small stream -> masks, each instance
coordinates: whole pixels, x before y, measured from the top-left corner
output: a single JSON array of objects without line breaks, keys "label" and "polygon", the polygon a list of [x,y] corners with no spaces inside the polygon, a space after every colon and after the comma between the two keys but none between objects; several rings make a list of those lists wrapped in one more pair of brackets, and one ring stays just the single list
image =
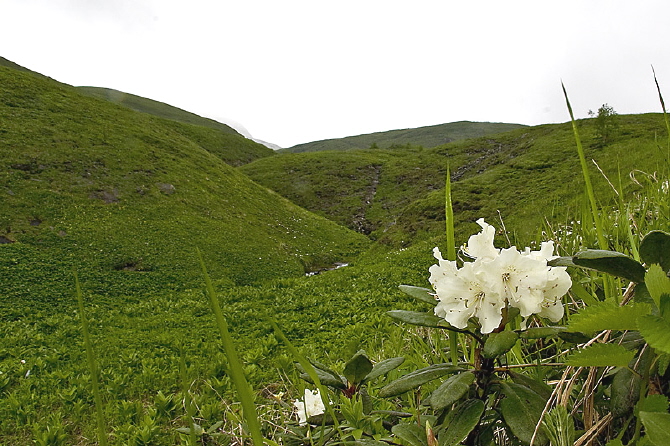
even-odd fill
[{"label": "small stream", "polygon": [[331,267],[319,269],[319,270],[307,272],[305,275],[308,277],[320,274],[323,272],[335,270],[344,267],[348,266],[350,264],[343,262],[335,262]]}]

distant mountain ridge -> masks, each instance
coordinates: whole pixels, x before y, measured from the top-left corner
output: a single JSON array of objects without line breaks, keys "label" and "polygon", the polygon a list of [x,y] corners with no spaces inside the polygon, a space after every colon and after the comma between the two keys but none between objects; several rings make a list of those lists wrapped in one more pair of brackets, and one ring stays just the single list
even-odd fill
[{"label": "distant mountain ridge", "polygon": [[485,136],[491,134],[496,134],[527,127],[521,124],[461,121],[456,122],[413,128],[384,131],[341,138],[317,141],[296,145],[292,147],[280,150],[280,152],[290,152],[295,153],[332,150],[345,150],[375,148],[380,148],[384,149],[409,145],[427,148],[436,147],[451,142]]}]

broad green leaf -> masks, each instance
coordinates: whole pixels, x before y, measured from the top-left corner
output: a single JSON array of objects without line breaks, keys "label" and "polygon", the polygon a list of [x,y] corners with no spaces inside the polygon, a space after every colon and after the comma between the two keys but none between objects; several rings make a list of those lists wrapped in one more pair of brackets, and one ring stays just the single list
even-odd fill
[{"label": "broad green leaf", "polygon": [[557,257],[557,258],[547,261],[547,265],[549,266],[556,267],[574,267],[576,266],[573,261],[573,257]]},{"label": "broad green leaf", "polygon": [[573,261],[575,265],[585,268],[592,269],[626,279],[633,282],[639,283],[644,281],[645,269],[640,263],[622,253],[613,251],[599,250],[588,250],[577,253],[573,257]]},{"label": "broad green leaf", "polygon": [[476,399],[471,399],[465,401],[451,411],[447,416],[444,423],[445,429],[438,434],[438,442],[439,446],[454,446],[459,445],[478,424],[484,411],[485,407],[483,401]]},{"label": "broad green leaf", "polygon": [[607,446],[625,446],[621,440],[619,439],[613,439],[609,441],[608,441],[606,445]]},{"label": "broad green leaf", "polygon": [[[326,373],[326,374],[330,374],[333,378],[338,380],[342,380],[341,376],[339,374],[322,363],[312,359],[308,359],[309,363],[313,365],[313,367],[322,371]],[[296,367],[297,366],[301,365],[298,363],[296,363]]]},{"label": "broad green leaf", "polygon": [[345,365],[343,372],[344,377],[352,384],[359,384],[372,370],[374,366],[363,350],[361,350],[354,355]]},{"label": "broad green leaf", "polygon": [[569,356],[565,363],[567,365],[581,367],[599,367],[610,366],[627,367],[629,362],[634,357],[634,352],[628,350],[620,345],[614,344],[596,343],[578,351]]},{"label": "broad green leaf", "polygon": [[639,330],[647,343],[655,349],[664,353],[670,354],[670,322],[661,317],[653,315],[647,315],[639,319]]},{"label": "broad green leaf", "polygon": [[664,271],[670,271],[670,234],[662,231],[652,231],[645,236],[640,245],[639,252],[641,259],[648,265],[655,264],[659,264]]},{"label": "broad green leaf", "polygon": [[394,358],[390,358],[379,362],[374,365],[372,371],[365,377],[364,382],[368,382],[376,378],[385,374],[401,365],[405,359],[404,357],[396,357]]},{"label": "broad green leaf", "polygon": [[667,397],[663,395],[656,394],[646,396],[639,404],[639,411],[652,412],[667,413],[670,402],[669,402]]},{"label": "broad green leaf", "polygon": [[670,295],[670,279],[658,264],[652,264],[649,268],[645,276],[645,283],[648,291],[654,301],[659,309],[661,308],[661,295]]},{"label": "broad green leaf", "polygon": [[533,327],[519,333],[519,337],[523,339],[538,339],[550,337],[555,336],[562,332],[566,331],[566,327],[554,326],[556,327]]},{"label": "broad green leaf", "polygon": [[613,301],[607,300],[583,308],[577,313],[571,316],[567,329],[569,332],[593,332],[605,330],[616,330],[620,331],[631,330],[636,330],[638,318],[651,313],[651,306],[646,304],[637,303],[620,306]]},{"label": "broad green leaf", "polygon": [[425,429],[415,423],[403,423],[392,426],[392,433],[398,437],[409,446],[424,446],[427,444],[426,433]]},{"label": "broad green leaf", "polygon": [[[314,367],[314,371],[321,384],[342,389],[346,388],[346,384],[338,376],[337,378],[331,374],[319,368]],[[301,373],[300,377],[304,380],[310,383],[315,384],[314,380],[306,371],[304,367],[300,364],[296,363],[296,367]]]},{"label": "broad green leaf", "polygon": [[440,410],[453,404],[454,403],[467,393],[475,379],[474,373],[467,371],[452,376],[446,380],[430,395],[429,400],[430,405],[435,411]]},{"label": "broad green leaf", "polygon": [[665,375],[670,365],[670,355],[664,353],[659,355],[658,362],[658,374],[661,376]]},{"label": "broad green leaf", "polygon": [[623,367],[615,372],[611,387],[610,412],[616,417],[622,417],[628,414],[632,409],[639,399],[641,380],[640,376],[627,367]]},{"label": "broad green leaf", "polygon": [[646,412],[640,412],[640,417],[645,429],[646,435],[655,446],[663,446],[670,445],[670,414],[666,413]]},{"label": "broad green leaf", "polygon": [[430,313],[404,310],[392,310],[385,313],[390,317],[397,320],[414,325],[436,328],[448,328],[449,324],[442,318]]},{"label": "broad green leaf", "polygon": [[454,373],[465,370],[459,367],[444,363],[432,365],[422,369],[417,370],[401,377],[393,381],[381,389],[378,394],[379,397],[389,397],[397,395],[416,388],[428,382],[445,375]]},{"label": "broad green leaf", "polygon": [[546,399],[550,397],[552,392],[552,388],[544,382],[538,379],[535,379],[527,375],[511,371],[510,370],[509,374],[511,378],[515,383],[523,385],[534,391],[536,393]]},{"label": "broad green leaf", "polygon": [[[501,411],[505,422],[515,436],[525,443],[530,443],[546,403],[546,399],[537,394],[527,387],[514,383],[502,382],[502,389],[505,397],[500,404]],[[535,439],[534,444],[538,446],[546,444],[548,440],[544,432],[540,429]]]},{"label": "broad green leaf", "polygon": [[420,287],[405,285],[400,285],[399,289],[410,296],[415,298],[419,300],[430,304],[434,306],[438,303],[434,296],[435,292],[431,289]]},{"label": "broad green leaf", "polygon": [[499,333],[491,333],[488,337],[482,351],[482,356],[486,358],[495,358],[509,351],[516,343],[519,337],[517,333],[513,331],[503,331]]}]

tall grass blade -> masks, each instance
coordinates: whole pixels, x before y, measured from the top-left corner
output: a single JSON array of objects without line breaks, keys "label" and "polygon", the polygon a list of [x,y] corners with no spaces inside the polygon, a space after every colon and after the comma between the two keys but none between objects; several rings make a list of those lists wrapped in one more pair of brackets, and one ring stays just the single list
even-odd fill
[{"label": "tall grass blade", "polygon": [[654,69],[652,64],[652,70],[656,87],[658,92],[660,102],[662,107],[666,128],[668,132],[668,166],[670,169],[670,120],[669,120],[664,101],[660,88]]},{"label": "tall grass blade", "polygon": [[241,362],[238,357],[233,340],[229,332],[227,323],[223,315],[213,286],[205,265],[201,252],[197,250],[198,255],[201,267],[205,280],[207,293],[211,309],[214,314],[220,333],[224,349],[228,362],[230,375],[237,391],[238,397],[242,406],[244,416],[254,444],[256,446],[263,446],[263,437],[260,424],[257,413],[253,394],[244,374],[243,367]]},{"label": "tall grass blade", "polygon": [[186,413],[186,417],[189,425],[189,440],[188,444],[191,446],[196,446],[196,439],[195,424],[193,420],[194,414],[192,408],[192,403],[190,395],[185,362],[185,354],[183,350],[181,352],[179,368],[180,370],[180,376],[182,383],[182,391],[184,395],[184,405]]},{"label": "tall grass blade", "polygon": [[456,261],[455,235],[452,196],[451,182],[450,177],[450,166],[447,164],[445,191],[445,210],[446,232],[447,251],[446,256],[447,260],[452,261]]},{"label": "tall grass blade", "polygon": [[97,366],[88,328],[88,322],[85,316],[83,298],[80,284],[77,272],[74,271],[76,292],[85,347],[88,366],[91,377],[91,381],[96,411],[97,426],[99,443],[102,446],[107,446],[107,439],[102,402],[99,386],[99,379]]},{"label": "tall grass blade", "polygon": [[606,250],[608,246],[603,233],[602,223],[599,215],[599,211],[593,189],[583,148],[571,105],[567,93],[566,89],[563,83],[561,83],[568,110],[570,115],[572,127],[575,139],[585,184],[585,186],[591,209],[592,216],[596,230],[596,234],[600,250],[601,249]]},{"label": "tall grass blade", "polygon": [[312,380],[319,391],[323,403],[326,410],[331,417],[336,428],[340,427],[336,416],[331,406],[327,394],[327,389],[321,382],[316,371],[313,366],[297,349],[288,339],[273,319],[268,319],[268,322],[274,330],[276,336],[287,348],[294,358],[303,368]]},{"label": "tall grass blade", "polygon": [[[456,261],[455,233],[451,184],[450,167],[448,163],[447,167],[445,187],[445,211],[446,233],[447,252],[446,253],[447,260],[452,261]],[[458,365],[458,356],[459,334],[455,332],[449,332],[450,350],[450,354],[451,360],[454,366]]]}]

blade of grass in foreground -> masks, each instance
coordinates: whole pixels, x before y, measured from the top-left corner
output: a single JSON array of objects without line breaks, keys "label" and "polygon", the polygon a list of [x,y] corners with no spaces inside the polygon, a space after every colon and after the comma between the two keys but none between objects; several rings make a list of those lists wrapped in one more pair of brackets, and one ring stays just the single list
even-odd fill
[{"label": "blade of grass in foreground", "polygon": [[243,367],[241,362],[238,357],[233,340],[229,332],[227,323],[223,315],[210,278],[207,272],[205,264],[199,249],[197,252],[205,280],[207,293],[211,309],[214,314],[220,333],[224,349],[228,362],[231,378],[235,386],[252,439],[255,446],[263,446],[263,437],[260,424],[257,413],[253,394],[244,374]]},{"label": "blade of grass in foreground", "polygon": [[572,108],[564,84],[561,83],[564,95],[570,116],[574,135],[576,141],[579,158],[585,183],[586,190],[590,205],[592,215],[596,229],[596,233],[600,249],[607,250],[607,243],[604,237],[602,229],[602,225],[596,200],[586,162],[583,148],[576,123],[574,117]]},{"label": "blade of grass in foreground", "polygon": [[655,82],[663,112],[665,122],[668,133],[668,168],[670,168],[670,122],[667,114],[665,105],[657,78],[653,67],[652,65],[652,70]]},{"label": "blade of grass in foreground", "polygon": [[[448,261],[455,261],[456,259],[455,237],[454,220],[450,173],[450,166],[447,165],[445,189],[445,211],[446,231],[447,251],[446,255]],[[450,357],[454,366],[458,366],[458,359],[459,333],[451,331],[449,334],[450,348]]]},{"label": "blade of grass in foreground", "polygon": [[196,440],[195,427],[193,419],[194,415],[192,408],[192,403],[189,391],[186,368],[185,358],[185,354],[182,348],[180,359],[179,367],[182,386],[182,391],[184,395],[184,403],[186,415],[189,426],[189,446],[196,446]]},{"label": "blade of grass in foreground", "polygon": [[84,309],[83,298],[77,272],[74,272],[75,280],[76,293],[86,353],[89,371],[91,376],[91,381],[96,411],[97,425],[99,444],[102,446],[107,446],[107,440],[102,403],[98,380],[98,371],[88,329],[88,323],[84,313]]}]

